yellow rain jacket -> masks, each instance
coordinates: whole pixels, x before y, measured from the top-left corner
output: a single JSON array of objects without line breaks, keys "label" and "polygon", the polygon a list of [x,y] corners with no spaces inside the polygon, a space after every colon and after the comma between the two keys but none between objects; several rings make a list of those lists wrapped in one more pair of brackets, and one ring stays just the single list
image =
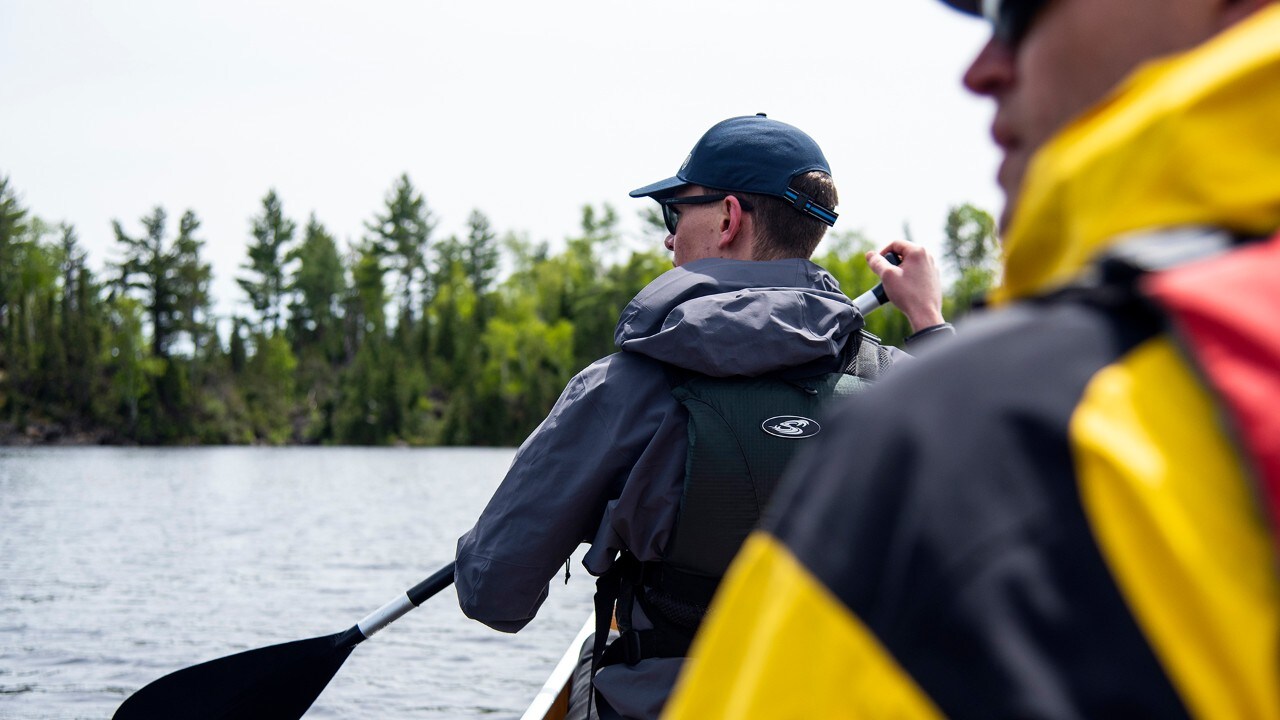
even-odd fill
[{"label": "yellow rain jacket", "polygon": [[[1280,718],[1280,590],[1274,529],[1280,509],[1280,277],[1280,239],[1266,240],[1280,228],[1280,6],[1273,5],[1193,51],[1140,68],[1112,96],[1065,129],[1036,156],[1006,240],[1004,285],[993,296],[996,308],[965,327],[956,341],[862,395],[827,424],[824,443],[793,466],[763,524],[731,567],[664,718],[1075,718],[1120,717]],[[1187,234],[1193,225],[1226,232]]]}]

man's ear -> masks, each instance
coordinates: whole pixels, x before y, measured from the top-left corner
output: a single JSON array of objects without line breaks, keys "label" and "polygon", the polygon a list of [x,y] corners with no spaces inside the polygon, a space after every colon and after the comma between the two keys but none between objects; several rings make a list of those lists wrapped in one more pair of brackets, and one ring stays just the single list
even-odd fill
[{"label": "man's ear", "polygon": [[730,195],[721,201],[720,208],[722,213],[720,226],[721,234],[718,245],[721,249],[725,249],[737,243],[741,244],[746,240],[744,230],[744,213],[739,200],[736,196]]}]

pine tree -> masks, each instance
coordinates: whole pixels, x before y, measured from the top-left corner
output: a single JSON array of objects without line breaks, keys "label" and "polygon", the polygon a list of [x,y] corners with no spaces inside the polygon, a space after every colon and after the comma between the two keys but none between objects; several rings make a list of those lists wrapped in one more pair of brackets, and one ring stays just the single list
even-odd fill
[{"label": "pine tree", "polygon": [[10,308],[14,298],[14,289],[18,280],[18,270],[15,258],[16,246],[27,233],[27,210],[21,206],[7,176],[0,176],[0,370],[6,369],[13,351],[12,345],[15,330],[10,315]]},{"label": "pine tree", "polygon": [[174,272],[173,284],[175,319],[174,327],[175,331],[185,334],[197,359],[206,355],[206,347],[210,338],[214,337],[212,310],[213,299],[210,290],[212,275],[211,265],[200,258],[205,242],[194,237],[201,224],[194,213],[189,210],[180,219],[179,232],[172,249]]},{"label": "pine tree", "polygon": [[380,255],[388,260],[390,270],[395,273],[397,292],[402,313],[411,316],[413,309],[429,301],[430,290],[426,285],[427,266],[426,261],[431,235],[436,225],[433,213],[427,207],[425,199],[414,187],[407,174],[401,174],[385,200],[385,213],[376,215],[374,221],[366,225],[370,233],[369,239]]},{"label": "pine tree", "polygon": [[273,188],[262,200],[262,214],[252,219],[252,241],[248,249],[248,264],[240,266],[251,274],[247,277],[237,278],[237,282],[245,292],[252,306],[259,315],[259,328],[268,333],[275,333],[281,326],[281,308],[285,284],[284,260],[287,252],[285,246],[292,241],[297,224],[284,216],[281,202]]},{"label": "pine tree", "polygon": [[145,233],[142,237],[133,237],[125,233],[119,221],[113,221],[113,228],[117,241],[124,246],[124,260],[116,265],[119,275],[115,282],[117,292],[129,295],[131,290],[141,295],[140,301],[151,325],[151,340],[152,354],[158,358],[168,358],[177,323],[175,290],[176,258],[163,239],[167,215],[162,207],[156,206],[151,215],[141,218]]},{"label": "pine tree", "polygon": [[497,235],[492,229],[488,217],[478,210],[473,210],[468,219],[468,237],[465,249],[464,269],[471,286],[471,291],[478,300],[478,307],[473,319],[477,327],[483,327],[484,322],[488,319],[490,312],[486,299],[493,287],[500,259],[500,250],[497,243]]},{"label": "pine tree", "polygon": [[296,268],[286,288],[292,298],[289,306],[290,316],[288,330],[295,353],[301,357],[311,354],[312,348],[330,363],[340,359],[342,334],[341,322],[343,298],[347,295],[343,264],[335,240],[313,214],[305,229],[302,243],[288,252],[287,261]]},{"label": "pine tree", "polygon": [[66,354],[67,374],[64,380],[71,415],[83,426],[90,426],[96,423],[100,416],[96,401],[102,376],[101,358],[105,320],[99,299],[100,289],[87,265],[87,254],[80,248],[74,227],[65,224],[62,228],[62,295],[60,305],[62,343]]}]

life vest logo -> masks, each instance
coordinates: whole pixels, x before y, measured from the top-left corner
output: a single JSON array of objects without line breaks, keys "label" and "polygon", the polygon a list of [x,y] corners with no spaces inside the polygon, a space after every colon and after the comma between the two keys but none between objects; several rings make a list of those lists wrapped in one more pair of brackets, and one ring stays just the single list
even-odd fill
[{"label": "life vest logo", "polygon": [[817,421],[799,416],[784,415],[769,418],[762,423],[762,429],[768,434],[783,438],[794,439],[801,439],[815,436],[820,432],[821,426]]}]

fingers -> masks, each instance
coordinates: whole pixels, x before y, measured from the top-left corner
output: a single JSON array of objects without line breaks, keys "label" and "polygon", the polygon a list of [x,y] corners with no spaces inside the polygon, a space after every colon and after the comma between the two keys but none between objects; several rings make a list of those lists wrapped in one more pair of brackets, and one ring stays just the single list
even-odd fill
[{"label": "fingers", "polygon": [[865,257],[870,269],[879,277],[883,280],[885,273],[895,268],[881,253],[873,251],[869,251],[865,253]]},{"label": "fingers", "polygon": [[[889,300],[904,313],[915,330],[942,322],[941,308],[942,302],[941,279],[931,254],[923,246],[903,240],[897,240],[874,252],[867,252],[867,261],[870,269],[880,277]],[[895,266],[881,256],[887,252],[897,253],[901,258],[901,265]]]}]

